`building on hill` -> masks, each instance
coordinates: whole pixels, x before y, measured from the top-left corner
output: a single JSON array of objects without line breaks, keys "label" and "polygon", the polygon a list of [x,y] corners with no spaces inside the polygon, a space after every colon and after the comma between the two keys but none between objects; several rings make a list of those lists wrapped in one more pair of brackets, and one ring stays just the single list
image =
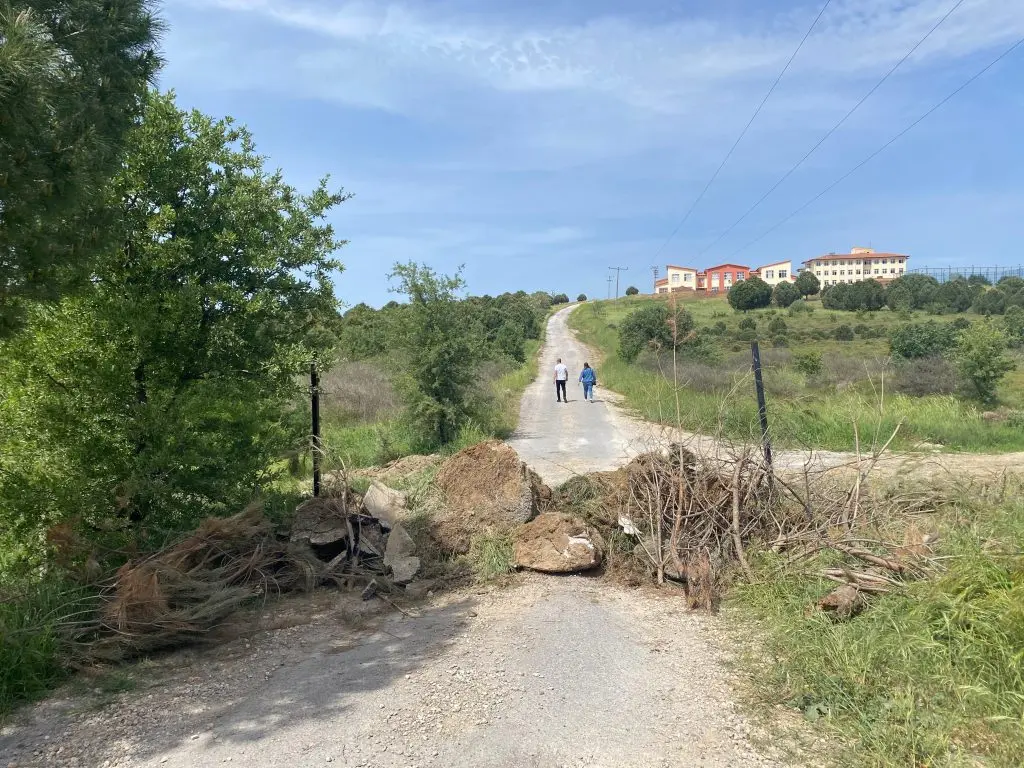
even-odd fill
[{"label": "building on hill", "polygon": [[796,275],[793,270],[791,260],[785,260],[765,265],[753,270],[749,275],[758,277],[773,287],[784,282],[794,282],[796,279]]},{"label": "building on hill", "polygon": [[698,270],[691,267],[672,265],[666,265],[666,277],[656,283],[656,292],[661,293],[696,290]]},{"label": "building on hill", "polygon": [[703,275],[698,275],[698,290],[703,290],[710,294],[723,293],[728,291],[734,284],[746,280],[751,272],[749,266],[733,264],[722,264],[706,269]]},{"label": "building on hill", "polygon": [[803,270],[812,272],[819,280],[822,286],[856,282],[867,279],[886,281],[895,279],[906,273],[910,256],[885,252],[881,253],[869,248],[853,247],[848,255],[831,253],[804,262]]}]

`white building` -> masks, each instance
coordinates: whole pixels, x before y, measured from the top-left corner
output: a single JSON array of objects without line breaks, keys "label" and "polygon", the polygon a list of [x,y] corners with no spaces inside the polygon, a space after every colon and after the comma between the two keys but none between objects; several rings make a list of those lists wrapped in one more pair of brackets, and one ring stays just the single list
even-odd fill
[{"label": "white building", "polygon": [[683,266],[667,265],[665,277],[657,281],[655,288],[657,293],[663,293],[676,292],[682,290],[696,290],[698,282],[697,277],[699,273],[697,269]]},{"label": "white building", "polygon": [[874,279],[882,281],[892,280],[904,275],[908,267],[909,255],[888,253],[878,253],[874,249],[854,247],[849,254],[829,254],[804,262],[804,270],[813,272],[823,286],[857,282],[866,279]]},{"label": "white building", "polygon": [[758,268],[751,274],[758,276],[765,282],[774,287],[774,286],[784,282],[795,282],[796,276],[792,268],[792,264],[791,260],[786,260],[765,265]]}]

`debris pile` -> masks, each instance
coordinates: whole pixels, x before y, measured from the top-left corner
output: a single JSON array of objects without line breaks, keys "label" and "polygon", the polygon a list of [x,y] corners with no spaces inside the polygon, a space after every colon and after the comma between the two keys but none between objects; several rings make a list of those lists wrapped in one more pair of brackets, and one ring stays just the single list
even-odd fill
[{"label": "debris pile", "polygon": [[565,514],[548,512],[521,526],[515,534],[514,547],[515,562],[518,567],[548,573],[570,573],[591,570],[601,565],[605,543],[594,529],[578,518]]},{"label": "debris pile", "polygon": [[471,538],[489,529],[509,530],[533,519],[551,498],[551,491],[520,459],[514,449],[499,441],[487,441],[461,451],[446,461],[437,475],[436,482],[443,496],[444,508],[438,515],[432,532],[442,550],[463,555],[470,551]]}]

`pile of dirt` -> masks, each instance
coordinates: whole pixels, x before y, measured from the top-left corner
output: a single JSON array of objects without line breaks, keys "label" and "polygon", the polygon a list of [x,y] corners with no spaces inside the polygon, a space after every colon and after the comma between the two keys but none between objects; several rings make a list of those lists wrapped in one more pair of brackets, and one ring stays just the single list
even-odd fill
[{"label": "pile of dirt", "polygon": [[518,567],[548,573],[570,573],[590,570],[601,565],[604,548],[603,541],[593,528],[574,516],[558,513],[548,512],[521,526],[516,532],[514,544],[515,562]]},{"label": "pile of dirt", "polygon": [[446,461],[437,475],[436,482],[444,498],[444,509],[435,522],[433,533],[444,550],[461,554],[469,551],[472,538],[489,529],[509,530],[533,519],[551,499],[551,490],[520,459],[514,449],[499,441],[487,441],[463,450]]},{"label": "pile of dirt", "polygon": [[280,540],[258,507],[253,507],[231,517],[206,519],[192,535],[157,553],[122,566],[102,598],[100,638],[91,653],[102,658],[122,658],[201,639],[239,607],[254,598],[271,593],[312,590],[323,578],[326,570],[309,546]]},{"label": "pile of dirt", "polygon": [[359,477],[378,480],[384,483],[392,483],[410,476],[420,474],[437,466],[441,463],[442,457],[436,453],[429,455],[410,455],[388,463],[382,466],[356,470],[352,472],[353,477]]}]

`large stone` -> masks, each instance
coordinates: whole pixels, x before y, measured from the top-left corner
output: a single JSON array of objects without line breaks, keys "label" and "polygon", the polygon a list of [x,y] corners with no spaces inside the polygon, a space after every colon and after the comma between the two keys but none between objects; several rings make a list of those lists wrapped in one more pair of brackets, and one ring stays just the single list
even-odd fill
[{"label": "large stone", "polygon": [[322,497],[306,499],[295,511],[290,537],[292,541],[307,543],[314,546],[323,546],[335,544],[348,536],[347,518],[350,511],[354,512],[356,508],[349,497]]},{"label": "large stone", "polygon": [[546,513],[525,524],[517,531],[514,546],[516,566],[548,573],[569,573],[589,570],[600,566],[603,555],[603,543],[597,533],[581,520],[569,515],[558,513]]},{"label": "large stone", "polygon": [[392,572],[395,584],[405,584],[413,580],[420,568],[421,562],[419,558],[413,555],[415,545],[412,538],[400,524],[396,524],[389,533],[384,555],[384,563]]},{"label": "large stone", "polygon": [[363,499],[363,507],[368,514],[377,519],[387,528],[393,528],[400,522],[407,506],[407,495],[403,493],[390,488],[377,481],[373,481]]},{"label": "large stone", "polygon": [[551,491],[520,459],[514,449],[498,441],[487,441],[464,450],[447,460],[437,476],[437,485],[444,495],[445,509],[437,518],[433,533],[443,549],[458,553],[468,553],[472,538],[489,530],[509,530],[534,518],[543,502],[551,499]]}]

